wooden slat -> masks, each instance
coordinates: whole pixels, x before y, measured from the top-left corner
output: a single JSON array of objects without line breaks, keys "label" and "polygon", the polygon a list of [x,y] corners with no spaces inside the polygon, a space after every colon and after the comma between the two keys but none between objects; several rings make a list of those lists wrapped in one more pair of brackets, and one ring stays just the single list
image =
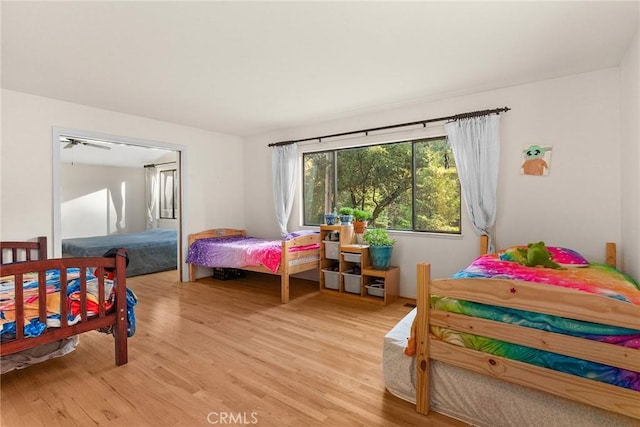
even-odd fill
[{"label": "wooden slat", "polygon": [[607,264],[615,268],[617,265],[617,255],[616,244],[612,242],[607,242],[606,245],[606,256],[605,260],[606,264]]},{"label": "wooden slat", "polygon": [[59,268],[60,286],[60,304],[59,308],[60,320],[60,328],[65,329],[68,325],[68,320],[67,316],[68,312],[67,283],[67,268]]},{"label": "wooden slat", "polygon": [[106,302],[105,295],[105,272],[103,268],[99,267],[94,271],[94,275],[95,275],[98,282],[98,298],[99,302],[98,315],[100,317],[105,317],[105,306]]},{"label": "wooden slat", "polygon": [[415,320],[416,336],[416,367],[417,371],[416,390],[416,410],[420,413],[425,414],[429,413],[430,397],[429,377],[430,373],[430,363],[429,350],[430,344],[427,320],[429,319],[430,313],[429,295],[430,269],[430,264],[418,264],[417,269],[417,281],[425,286],[418,286],[416,302],[420,308],[417,312]]},{"label": "wooden slat", "polygon": [[471,301],[532,311],[580,320],[634,329],[639,329],[640,307],[621,301],[572,289],[536,283],[495,279],[438,279],[431,282],[431,294],[451,297]]},{"label": "wooden slat", "polygon": [[488,236],[486,235],[481,235],[480,238],[480,245],[479,252],[481,255],[489,253],[488,252],[488,242],[489,244]]},{"label": "wooden slat", "polygon": [[80,269],[80,307],[81,321],[85,323],[88,319],[87,282],[87,273],[86,269]]},{"label": "wooden slat", "polygon": [[431,309],[430,325],[437,326],[455,330],[542,350],[587,360],[633,371],[640,372],[640,350],[627,347],[574,337],[566,335],[529,328],[523,331],[523,326],[514,325],[490,320],[477,318],[455,313]]},{"label": "wooden slat", "polygon": [[640,393],[632,390],[626,389],[560,372],[497,356],[439,341],[431,340],[429,350],[429,357],[440,361],[524,386],[531,387],[559,396],[619,413],[628,416],[640,419]]},{"label": "wooden slat", "polygon": [[[24,301],[24,280],[23,273],[19,273],[14,276],[15,294],[15,309],[16,335],[16,339],[19,340],[24,338],[24,305],[20,302]],[[3,268],[4,274],[6,274],[6,270],[7,269]]]},{"label": "wooden slat", "polygon": [[38,274],[38,300],[39,308],[38,306],[39,316],[39,321],[44,324],[46,324],[47,314],[47,304],[46,281],[46,271],[40,271]]}]

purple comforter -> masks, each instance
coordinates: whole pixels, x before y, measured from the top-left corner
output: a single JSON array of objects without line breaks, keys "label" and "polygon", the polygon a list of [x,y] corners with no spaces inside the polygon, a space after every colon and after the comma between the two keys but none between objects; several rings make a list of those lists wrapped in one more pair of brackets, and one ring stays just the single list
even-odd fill
[{"label": "purple comforter", "polygon": [[233,236],[232,237],[203,239],[197,240],[190,246],[187,259],[187,263],[208,267],[242,268],[248,266],[264,266],[275,273],[280,266],[282,245],[281,240],[269,240],[251,237]]}]

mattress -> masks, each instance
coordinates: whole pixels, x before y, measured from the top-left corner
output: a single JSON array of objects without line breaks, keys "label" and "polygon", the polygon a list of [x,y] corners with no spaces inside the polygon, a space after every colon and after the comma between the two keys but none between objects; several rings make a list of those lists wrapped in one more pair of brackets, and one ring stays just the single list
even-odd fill
[{"label": "mattress", "polygon": [[120,234],[80,238],[62,239],[62,252],[64,257],[80,257],[103,256],[110,248],[126,248],[130,262],[127,268],[127,277],[169,270],[175,270],[177,266],[177,231],[173,229],[165,229],[155,228],[138,233]]},{"label": "mattress", "polygon": [[61,357],[74,351],[79,343],[79,338],[77,335],[72,337],[39,346],[16,353],[3,356],[0,360],[0,373],[4,374],[11,371],[28,367],[54,358]]},{"label": "mattress", "polygon": [[[624,416],[507,382],[443,363],[432,361],[430,382],[431,410],[476,426],[498,427],[525,426],[537,427],[542,426],[566,427],[637,426],[639,421]],[[415,386],[416,380],[415,357],[408,357],[403,354],[410,332],[411,325],[416,314],[415,308],[396,324],[384,337],[383,350],[383,369],[385,385],[390,393],[415,405],[416,397]]]}]

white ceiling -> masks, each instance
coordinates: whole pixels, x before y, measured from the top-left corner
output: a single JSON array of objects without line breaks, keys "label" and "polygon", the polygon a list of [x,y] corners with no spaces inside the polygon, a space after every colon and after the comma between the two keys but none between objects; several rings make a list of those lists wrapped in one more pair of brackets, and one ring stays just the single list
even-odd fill
[{"label": "white ceiling", "polygon": [[100,2],[2,2],[2,84],[3,88],[235,135],[244,136],[389,108],[396,106],[599,69],[618,65],[638,28],[639,2],[582,1],[556,2],[266,2]]},{"label": "white ceiling", "polygon": [[[87,138],[86,137],[78,138],[78,135],[62,135],[60,139],[60,162],[71,164],[95,165],[115,167],[141,168],[146,165],[157,164],[161,164],[167,162],[175,162],[177,159],[177,153],[173,151],[157,148],[152,148],[116,142],[108,138],[103,140]],[[74,145],[70,144],[68,138],[72,138],[80,143]]]}]

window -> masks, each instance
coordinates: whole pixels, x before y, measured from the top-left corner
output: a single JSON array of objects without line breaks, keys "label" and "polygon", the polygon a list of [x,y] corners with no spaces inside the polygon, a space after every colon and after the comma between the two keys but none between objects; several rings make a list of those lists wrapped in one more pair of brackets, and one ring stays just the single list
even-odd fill
[{"label": "window", "polygon": [[318,225],[324,222],[324,213],[343,207],[354,207],[370,211],[373,215],[369,225],[399,230],[461,234],[460,186],[452,152],[445,137],[440,137],[352,148],[303,154],[303,196],[304,200],[303,215],[305,225]]},{"label": "window", "polygon": [[178,201],[177,196],[177,169],[171,169],[169,170],[164,170],[160,171],[160,219],[177,219],[177,205]]}]

